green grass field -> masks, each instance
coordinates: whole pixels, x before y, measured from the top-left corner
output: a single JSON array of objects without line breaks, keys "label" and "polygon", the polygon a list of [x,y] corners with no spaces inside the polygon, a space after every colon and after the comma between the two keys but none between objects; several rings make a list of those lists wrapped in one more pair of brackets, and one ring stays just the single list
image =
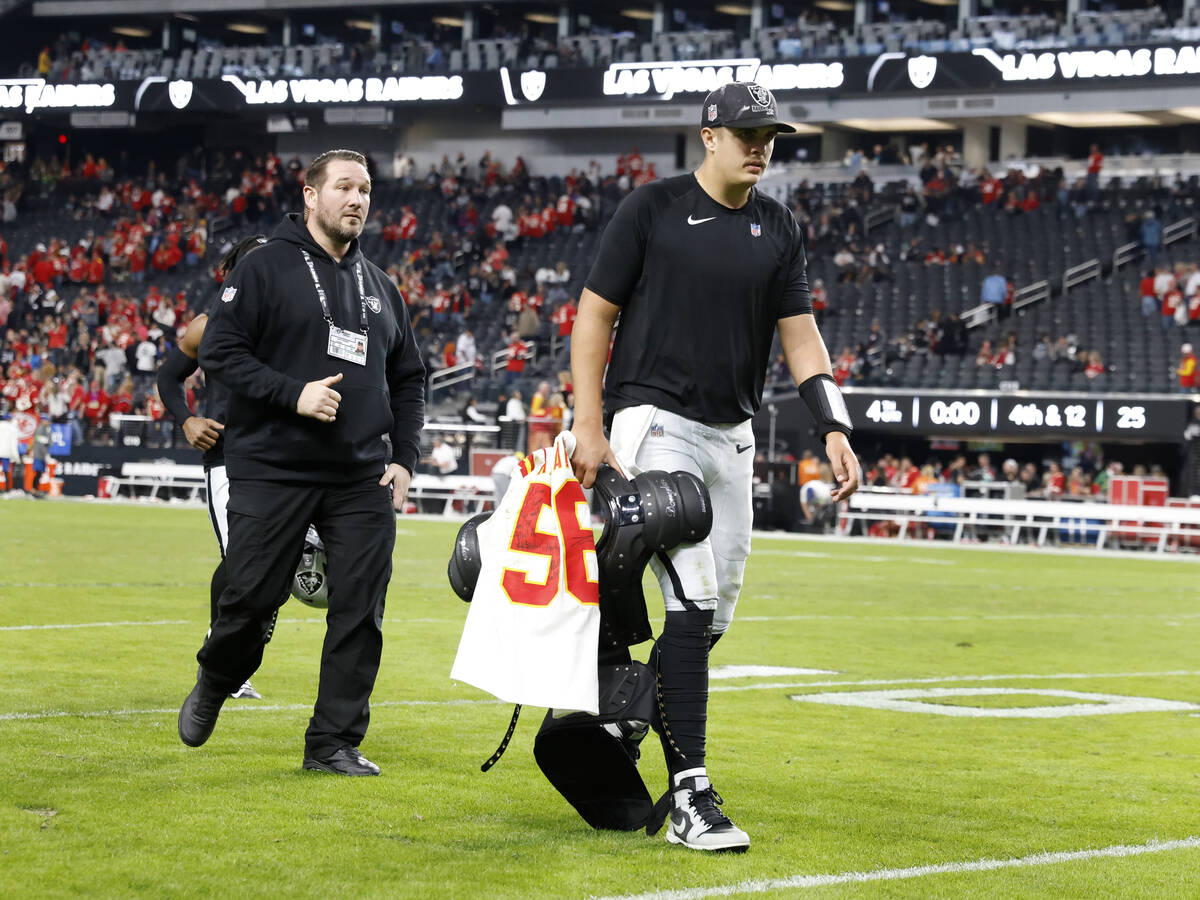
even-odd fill
[{"label": "green grass field", "polygon": [[[228,702],[212,740],[189,750],[176,737],[176,711],[193,684],[196,651],[207,627],[207,585],[217,550],[203,510],[15,501],[0,503],[0,897],[244,896],[438,898],[737,897],[1200,897],[1200,567],[1195,559],[1051,555],[929,546],[757,538],[734,628],[714,652],[712,665],[824,669],[832,674],[763,673],[713,679],[708,767],[731,815],[753,838],[748,854],[704,856],[639,833],[593,833],[542,777],[531,756],[539,711],[528,710],[505,758],[486,776],[478,770],[502,735],[512,709],[448,677],[467,607],[451,595],[443,573],[457,523],[401,520],[385,626],[386,644],[364,753],[383,767],[381,778],[351,779],[301,773],[302,738],[315,692],[322,621],[318,612],[289,602],[255,681],[265,700]],[[660,752],[648,741],[641,766],[655,796],[666,783]]]}]

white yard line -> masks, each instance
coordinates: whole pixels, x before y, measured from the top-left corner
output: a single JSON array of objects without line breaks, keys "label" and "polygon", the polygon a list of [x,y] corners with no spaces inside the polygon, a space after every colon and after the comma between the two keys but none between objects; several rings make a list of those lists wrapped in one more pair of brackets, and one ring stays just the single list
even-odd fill
[{"label": "white yard line", "polygon": [[594,900],[700,900],[704,898],[759,894],[804,888],[883,881],[903,880],[945,874],[955,874],[1031,867],[1109,858],[1125,858],[1180,850],[1200,848],[1200,836],[1175,840],[1152,840],[1142,844],[1121,845],[1072,851],[1046,852],[1008,859],[986,859],[896,868],[885,868],[862,872],[848,872],[813,875],[797,875],[774,879],[755,879],[724,885],[678,889],[627,895],[614,895]]},{"label": "white yard line", "polygon": [[0,632],[90,628],[109,627],[135,627],[197,624],[188,620],[155,620],[153,621],[122,621],[56,624],[35,624],[0,626]]},{"label": "white yard line", "polygon": [[[179,707],[164,708],[132,709],[116,709],[89,711],[50,710],[20,713],[0,713],[0,721],[25,721],[64,718],[97,718],[124,717],[140,715],[178,715]],[[398,707],[500,705],[511,705],[504,701],[493,699],[468,699],[371,701],[372,709]],[[266,705],[243,701],[227,703],[222,708],[222,713],[233,712],[250,712],[311,711],[312,703]]]},{"label": "white yard line", "polygon": [[1200,670],[1175,670],[1155,672],[1025,674],[993,674],[887,679],[867,679],[863,680],[760,683],[748,685],[712,685],[709,692],[727,692],[772,689],[789,689],[813,687],[863,686],[987,682],[1015,680],[1078,680],[1123,678],[1200,677]]},{"label": "white yard line", "polygon": [[1189,619],[1200,619],[1200,612],[1126,613],[1095,613],[1083,611],[1076,613],[1024,613],[1002,614],[922,615],[900,616],[896,615],[854,614],[796,614],[773,616],[735,616],[735,623],[796,621],[819,620],[925,622],[1056,620],[1080,619],[1097,620],[1152,619],[1180,620]]},{"label": "white yard line", "polygon": [[[205,624],[197,620],[151,620],[149,621],[120,621],[73,623],[33,624],[0,626],[0,632],[5,632],[113,627],[147,627],[185,625],[201,627]],[[461,622],[456,619],[418,618],[390,618],[384,620],[385,624],[454,624]],[[304,624],[324,624],[324,618],[315,617],[311,618],[287,618],[279,625]]]},{"label": "white yard line", "polygon": [[[753,690],[791,690],[805,688],[964,683],[1018,680],[1077,680],[1119,678],[1190,677],[1200,676],[1200,670],[1177,670],[1156,672],[1025,674],[995,674],[887,679],[792,682],[769,682],[746,685],[712,685],[709,692],[733,692]],[[71,717],[100,718],[118,716],[178,714],[178,707],[137,709],[110,709],[83,711],[43,710],[39,711],[0,713],[0,721],[34,720]],[[510,705],[506,700],[489,699],[463,699],[437,700],[394,700],[372,701],[372,708],[420,706]],[[267,712],[309,710],[312,704],[263,705],[250,702],[226,704],[222,709],[244,712]]]}]

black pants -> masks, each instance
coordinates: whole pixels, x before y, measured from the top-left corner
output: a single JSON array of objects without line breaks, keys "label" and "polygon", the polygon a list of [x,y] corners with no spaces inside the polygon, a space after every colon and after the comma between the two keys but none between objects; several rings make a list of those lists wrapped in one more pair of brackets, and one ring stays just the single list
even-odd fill
[{"label": "black pants", "polygon": [[395,519],[389,486],[380,486],[375,479],[347,484],[322,484],[231,479],[228,505],[229,533],[226,561],[229,583],[219,599],[217,616],[208,639],[197,655],[206,680],[221,690],[235,690],[258,669],[276,610],[286,596],[300,557],[308,524],[316,525],[326,549],[329,602],[317,700],[306,736],[306,755],[323,757],[343,746],[357,746],[364,737],[369,721],[369,701],[381,659],[383,610],[395,538]]}]

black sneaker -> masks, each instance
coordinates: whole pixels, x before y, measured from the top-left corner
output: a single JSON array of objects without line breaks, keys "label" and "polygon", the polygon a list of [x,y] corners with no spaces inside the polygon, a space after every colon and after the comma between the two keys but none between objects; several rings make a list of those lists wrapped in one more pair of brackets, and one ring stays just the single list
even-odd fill
[{"label": "black sneaker", "polygon": [[363,757],[356,746],[344,746],[326,757],[319,758],[306,756],[303,761],[302,768],[306,770],[352,776],[375,776],[380,774],[380,767]]},{"label": "black sneaker", "polygon": [[747,834],[736,826],[718,809],[723,801],[705,775],[677,778],[666,836],[668,841],[698,850],[744,852],[749,848],[750,840]]},{"label": "black sneaker", "polygon": [[207,741],[215,727],[221,707],[228,695],[225,691],[206,686],[202,678],[198,678],[197,682],[181,708],[178,719],[178,729],[181,740],[188,746],[199,747]]}]

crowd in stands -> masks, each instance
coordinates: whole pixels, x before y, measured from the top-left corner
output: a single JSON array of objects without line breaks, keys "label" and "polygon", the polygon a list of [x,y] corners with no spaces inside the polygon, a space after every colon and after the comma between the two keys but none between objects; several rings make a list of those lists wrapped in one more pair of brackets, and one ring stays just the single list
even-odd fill
[{"label": "crowd in stands", "polygon": [[[22,212],[7,230],[15,245],[0,242],[0,411],[35,412],[73,425],[79,440],[112,442],[111,414],[142,415],[157,423],[163,414],[151,377],[163,355],[214,295],[213,266],[237,234],[271,230],[279,215],[298,206],[304,168],[298,159],[196,154],[164,172],[153,167],[134,176],[126,162],[86,157],[75,166],[39,158],[24,170],[10,165],[2,174]],[[487,381],[496,355],[505,387],[516,390],[532,379],[565,368],[579,285],[587,273],[562,261],[529,266],[534,251],[595,228],[629,190],[658,176],[635,149],[620,158],[615,172],[602,175],[599,163],[554,179],[532,177],[520,158],[506,168],[486,154],[477,162],[447,159],[420,178],[405,170],[389,187],[392,196],[413,201],[376,206],[364,234],[371,257],[384,266],[402,290],[430,372],[457,367],[476,369]],[[203,374],[189,382],[194,402],[203,405]],[[41,227],[48,222],[73,234],[48,237]],[[215,223],[222,223],[226,237],[207,245]],[[151,441],[168,440],[169,424],[153,431]],[[488,336],[486,346],[475,343],[479,327]],[[413,207],[429,210],[423,223]]]},{"label": "crowd in stands", "polygon": [[768,62],[864,55],[907,50],[929,53],[966,52],[985,47],[1005,52],[1101,47],[1139,41],[1194,42],[1200,19],[1194,6],[1172,23],[1161,5],[1143,9],[1106,11],[1080,10],[1067,17],[1062,8],[1055,13],[990,14],[972,17],[960,28],[954,15],[939,19],[908,19],[900,9],[879,9],[873,21],[854,25],[849,17],[811,8],[792,15],[770,6],[769,22],[755,32],[747,30],[748,20],[735,19],[729,28],[676,9],[664,32],[652,33],[648,25],[601,16],[575,23],[572,35],[559,36],[557,26],[538,26],[518,16],[496,11],[484,37],[463,38],[461,29],[440,25],[422,13],[406,24],[393,19],[386,32],[357,38],[314,30],[303,45],[228,46],[215,36],[221,30],[211,29],[193,45],[168,53],[154,47],[142,49],[106,37],[57,38],[13,74],[37,74],[55,82],[137,80],[150,75],[198,78],[231,74],[249,78],[415,75],[497,69],[501,66],[552,68],[607,66],[619,62],[756,57]]},{"label": "crowd in stands", "polygon": [[[208,246],[209,225],[215,216],[237,223],[253,223],[278,213],[278,198],[298,188],[299,160],[285,167],[277,156],[252,159],[218,154],[204,171],[191,167],[197,160],[181,159],[172,177],[153,166],[135,175],[123,159],[115,166],[89,155],[76,165],[39,158],[22,172],[9,165],[4,174],[15,212],[6,229],[13,246],[0,235],[0,405],[7,411],[36,413],[73,426],[77,439],[112,443],[111,415],[139,415],[159,423],[164,413],[153,384],[159,362],[211,295],[215,255]],[[32,233],[45,209],[56,210],[47,220],[75,231],[73,236]],[[151,440],[169,444],[171,428],[152,429]],[[24,228],[18,205],[33,219],[34,226]]]},{"label": "crowd in stands", "polygon": [[[1154,266],[1162,250],[1164,223],[1193,215],[1200,204],[1200,183],[1197,179],[1152,177],[1134,185],[1102,181],[1103,153],[1093,144],[1084,174],[1069,184],[1061,169],[1011,167],[1004,171],[966,168],[954,146],[915,144],[905,151],[888,143],[875,145],[870,153],[848,150],[844,164],[855,176],[836,199],[826,201],[825,188],[802,180],[790,195],[794,213],[806,232],[811,258],[830,258],[837,285],[860,286],[895,280],[899,266],[956,267],[980,273],[979,304],[994,304],[1000,322],[1009,317],[1023,261],[1009,260],[989,246],[969,242],[939,243],[940,226],[980,214],[1016,218],[1041,210],[1054,215],[1064,229],[1085,229],[1089,215],[1113,208],[1124,209],[1124,241],[1139,247],[1143,260],[1152,267],[1141,283],[1141,310],[1148,321],[1157,318],[1165,332],[1181,328],[1184,341],[1200,339],[1200,272],[1190,263]],[[878,384],[892,363],[915,356],[958,357],[974,353],[977,366],[1011,372],[1021,353],[1035,360],[1050,360],[1063,375],[1078,372],[1091,382],[1112,371],[1100,348],[1083,346],[1072,331],[1040,336],[1036,344],[1019,346],[1016,332],[971,340],[959,311],[933,309],[900,333],[884,334],[877,321],[857,333],[855,345],[830,349],[837,380],[848,385]],[[894,205],[898,227],[889,240],[864,235],[866,215],[881,202]],[[875,167],[897,161],[917,167],[917,177],[880,186],[870,176]],[[818,319],[843,313],[821,278],[813,280],[813,300]],[[781,363],[772,371],[771,380],[787,378]],[[1040,272],[1035,279],[1052,278],[1062,272]]]},{"label": "crowd in stands", "polygon": [[[0,407],[41,412],[75,425],[79,439],[111,441],[110,413],[139,414],[158,422],[162,414],[150,376],[166,349],[214,296],[213,268],[225,246],[242,234],[270,230],[281,214],[298,206],[304,166],[300,159],[197,151],[169,166],[136,171],[125,156],[114,161],[86,156],[72,165],[46,158],[0,170],[0,184],[14,212],[0,245]],[[447,369],[479,373],[474,390],[490,406],[497,390],[535,394],[531,386],[566,370],[576,305],[599,229],[628,191],[657,177],[653,167],[634,149],[609,170],[598,161],[562,176],[536,177],[519,157],[507,166],[486,153],[479,160],[447,157],[423,174],[403,154],[394,161],[392,179],[379,180],[363,249],[392,276],[405,297],[430,375]],[[1000,177],[963,169],[953,148],[916,146],[911,153],[922,161],[916,185],[875,185],[866,160],[849,186],[800,183],[790,199],[814,260],[831,260],[838,280],[859,285],[891,280],[901,267],[959,267],[992,273],[982,281],[980,300],[1007,307],[1014,282],[988,246],[935,246],[935,223],[969,214],[1022,215],[1031,195],[1070,219],[1112,199],[1114,188],[1099,184],[1099,169],[1064,194],[1061,173],[1009,170]],[[1033,346],[1021,346],[1014,331],[972,339],[959,310],[934,309],[898,334],[886,334],[878,321],[852,332],[852,344],[829,348],[839,384],[877,384],[893,362],[916,356],[970,358],[979,366],[1009,372],[1024,353],[1097,380],[1109,371],[1099,347],[1084,347],[1074,334],[1042,334]],[[1165,328],[1200,327],[1200,272],[1186,265],[1157,267],[1142,280],[1142,312]],[[1144,186],[1149,202],[1163,210],[1193,208],[1198,186],[1181,180]],[[882,204],[896,204],[900,224],[884,242],[864,236],[867,216]],[[841,315],[837,287],[817,277],[811,286],[818,319]],[[1156,215],[1137,213],[1128,224],[1141,240]],[[787,368],[781,356],[772,367],[770,381],[787,382]],[[202,375],[191,384],[196,402],[203,403]],[[169,439],[165,425],[152,439]]]},{"label": "crowd in stands", "polygon": [[[910,458],[886,454],[864,469],[864,486],[918,494],[950,488],[955,495],[964,490],[985,490],[992,487],[1006,487],[1005,496],[1018,498],[1067,499],[1105,499],[1111,478],[1125,473],[1123,464],[1115,459],[1106,463],[1097,444],[1079,443],[1068,445],[1067,456],[1022,462],[1010,457],[996,466],[989,453],[979,453],[972,463],[965,454],[957,453],[947,461],[932,456],[918,465]],[[1129,475],[1166,478],[1166,474],[1160,465],[1139,465],[1132,466]]]}]

